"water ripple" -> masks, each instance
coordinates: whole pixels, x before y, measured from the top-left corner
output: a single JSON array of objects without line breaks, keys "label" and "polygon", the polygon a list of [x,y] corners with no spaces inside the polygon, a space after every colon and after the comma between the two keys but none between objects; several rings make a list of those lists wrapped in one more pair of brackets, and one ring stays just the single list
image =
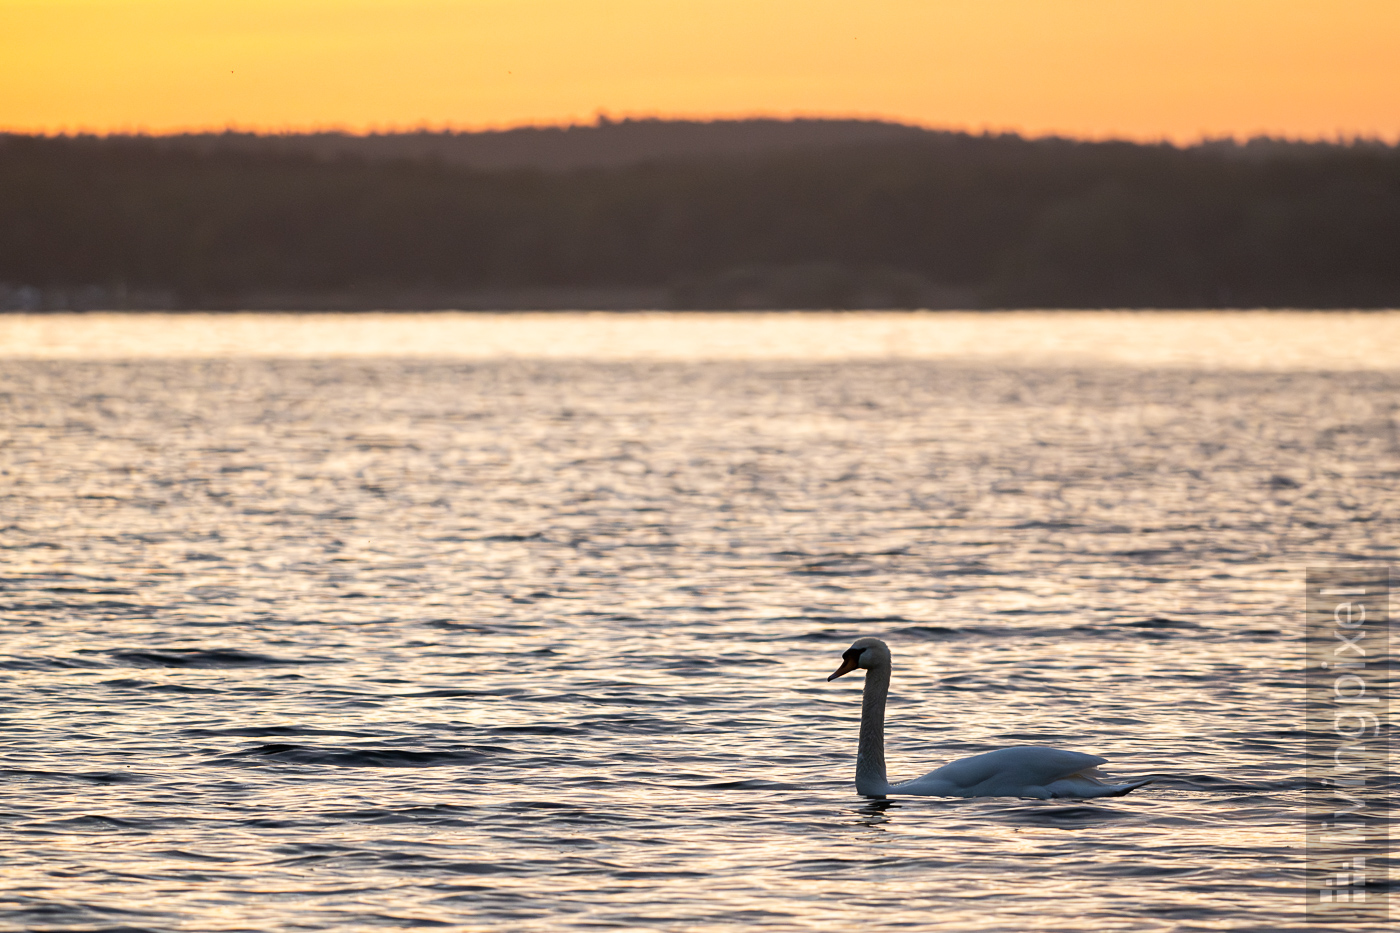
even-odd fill
[{"label": "water ripple", "polygon": [[[0,769],[6,924],[41,930],[362,930],[421,926],[548,933],[567,930],[1299,930],[1304,769],[1298,619],[1302,566],[1395,559],[1400,381],[1394,374],[971,366],[951,362],[719,363],[227,359],[8,363],[0,372],[0,473],[7,483],[0,524],[1,679],[7,723]],[[1059,744],[1106,756],[1111,773],[1157,779],[1128,798],[1088,802],[917,798],[865,801],[851,787],[860,683],[824,680],[857,635],[884,636],[896,650],[888,758],[895,779],[1008,743]]]}]

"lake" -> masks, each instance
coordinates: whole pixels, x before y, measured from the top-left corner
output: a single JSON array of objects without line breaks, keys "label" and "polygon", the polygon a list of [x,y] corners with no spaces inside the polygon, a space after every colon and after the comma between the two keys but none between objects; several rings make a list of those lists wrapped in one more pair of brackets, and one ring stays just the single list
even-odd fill
[{"label": "lake", "polygon": [[[1301,624],[1305,567],[1395,562],[1400,544],[1400,313],[1021,313],[1012,314],[14,315],[0,317],[0,627],[5,726],[0,771],[0,926],[50,930],[776,930],[1127,931],[1302,930],[1303,753]],[[1007,745],[1046,744],[1104,755],[1114,777],[1157,776],[1130,797],[1090,800],[859,798],[852,786],[861,676],[826,682],[851,640],[871,634],[891,643],[895,667],[888,730],[891,779],[913,778],[948,760]]]}]

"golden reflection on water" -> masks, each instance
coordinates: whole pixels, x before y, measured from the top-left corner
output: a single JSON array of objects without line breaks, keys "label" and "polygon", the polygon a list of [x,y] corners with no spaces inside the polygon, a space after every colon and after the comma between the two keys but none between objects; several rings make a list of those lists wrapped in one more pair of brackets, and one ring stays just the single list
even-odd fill
[{"label": "golden reflection on water", "polygon": [[[1397,555],[1397,375],[950,365],[946,362],[474,363],[392,359],[83,362],[12,360],[0,368],[3,594],[0,684],[11,712],[0,766],[1,904],[31,928],[374,930],[430,921],[452,929],[547,933],[571,929],[1085,931],[1285,929],[1296,919],[1302,790],[1298,630],[1302,565]],[[895,780],[992,746],[1047,743],[1105,755],[1112,775],[1164,775],[1131,797],[1096,802],[906,799],[871,805],[851,789],[860,681],[824,681],[845,644],[864,633],[887,637],[896,650],[887,757]],[[242,318],[126,317],[120,321],[171,321],[212,332]],[[646,318],[512,315],[508,322],[605,323]],[[412,316],[385,320],[431,350]],[[86,332],[104,316],[42,318]],[[254,317],[250,333],[310,320]],[[763,325],[782,330],[805,318],[774,314]],[[1305,320],[1387,322],[1385,314]],[[826,318],[830,336],[861,315]],[[189,355],[188,332],[164,348]],[[737,318],[690,320],[699,331]]]},{"label": "golden reflection on water", "polygon": [[670,360],[907,360],[1018,361],[1030,364],[1112,364],[1264,370],[1400,370],[1400,311],[1356,312],[1250,311],[1018,311],[1014,312],[648,312],[278,314],[274,313],[113,313],[0,315],[0,358],[118,360],[122,359],[403,357],[474,360],[511,359]]}]

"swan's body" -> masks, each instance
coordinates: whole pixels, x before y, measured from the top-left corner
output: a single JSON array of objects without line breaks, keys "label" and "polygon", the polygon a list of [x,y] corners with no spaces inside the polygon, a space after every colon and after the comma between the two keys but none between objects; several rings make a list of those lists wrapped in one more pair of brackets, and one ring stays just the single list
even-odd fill
[{"label": "swan's body", "polygon": [[1033,746],[1005,748],[951,762],[919,778],[896,785],[889,785],[884,758],[884,719],[892,666],[888,645],[875,638],[861,638],[844,653],[842,666],[828,678],[829,682],[858,667],[866,670],[856,778],[856,791],[865,796],[880,797],[890,794],[961,797],[1008,796],[1037,798],[1122,796],[1151,780],[1109,785],[1099,780],[1094,770],[1106,760],[1090,754]]}]

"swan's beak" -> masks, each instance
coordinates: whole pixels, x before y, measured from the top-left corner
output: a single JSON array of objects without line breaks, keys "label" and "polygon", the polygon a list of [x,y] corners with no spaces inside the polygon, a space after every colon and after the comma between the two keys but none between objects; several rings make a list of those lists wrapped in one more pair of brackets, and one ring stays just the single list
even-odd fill
[{"label": "swan's beak", "polygon": [[844,657],[841,666],[827,678],[828,682],[833,681],[838,678],[851,671],[857,669],[858,665],[855,657]]}]

